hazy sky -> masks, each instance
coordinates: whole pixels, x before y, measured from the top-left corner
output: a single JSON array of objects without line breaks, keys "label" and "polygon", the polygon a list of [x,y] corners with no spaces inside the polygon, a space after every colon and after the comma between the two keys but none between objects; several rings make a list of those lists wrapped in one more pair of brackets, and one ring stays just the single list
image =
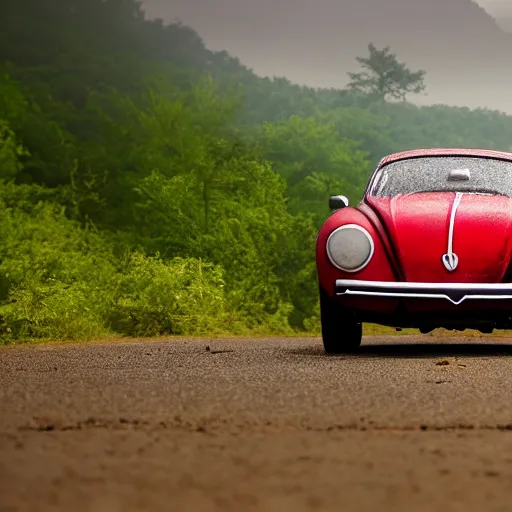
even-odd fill
[{"label": "hazy sky", "polygon": [[476,1],[492,15],[503,15],[512,13],[512,0],[478,0]]},{"label": "hazy sky", "polygon": [[[149,17],[161,17],[167,22],[179,20],[195,29],[211,49],[228,51],[257,73],[266,76],[287,76],[292,82],[318,87],[344,87],[348,79],[347,73],[358,67],[355,57],[366,53],[367,44],[372,41],[378,46],[390,45],[399,58],[414,67],[427,70],[427,96],[414,97],[418,103],[442,103],[474,107],[481,106],[512,112],[512,70],[508,64],[512,48],[512,38],[496,27],[494,21],[469,0],[143,0],[143,5]],[[501,16],[508,10],[512,15],[512,0],[479,0],[479,4],[493,16]]]},{"label": "hazy sky", "polygon": [[[187,19],[193,11],[197,13],[202,10],[208,10],[214,8],[216,4],[215,0],[142,0],[144,5],[147,6],[149,12],[155,16],[168,16],[171,9],[175,12],[178,17],[183,16]],[[473,0],[485,9],[493,16],[512,15],[512,0]],[[254,4],[258,4],[258,0],[252,0]],[[430,0],[424,0],[426,3]]]}]

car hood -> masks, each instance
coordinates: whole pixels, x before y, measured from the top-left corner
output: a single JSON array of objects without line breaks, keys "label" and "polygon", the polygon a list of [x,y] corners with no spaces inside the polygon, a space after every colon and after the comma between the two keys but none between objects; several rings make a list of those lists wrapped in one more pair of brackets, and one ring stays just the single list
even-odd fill
[{"label": "car hood", "polygon": [[[380,217],[387,231],[406,280],[418,282],[502,282],[510,262],[512,219],[512,199],[504,196],[467,193],[441,192],[439,193],[418,193],[385,198],[368,197],[365,201]],[[449,239],[452,210],[455,205],[452,242],[452,257],[449,250]],[[443,264],[443,258],[449,267],[455,262],[455,268],[450,270]]]}]

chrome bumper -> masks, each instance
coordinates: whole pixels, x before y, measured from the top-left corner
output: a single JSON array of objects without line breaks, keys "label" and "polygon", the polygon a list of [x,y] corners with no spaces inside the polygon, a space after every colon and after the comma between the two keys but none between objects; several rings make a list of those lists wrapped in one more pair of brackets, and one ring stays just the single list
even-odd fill
[{"label": "chrome bumper", "polygon": [[410,282],[385,282],[341,279],[336,281],[335,292],[337,296],[366,296],[370,297],[426,299],[438,299],[447,300],[456,306],[467,300],[512,300],[512,283],[432,283]]}]

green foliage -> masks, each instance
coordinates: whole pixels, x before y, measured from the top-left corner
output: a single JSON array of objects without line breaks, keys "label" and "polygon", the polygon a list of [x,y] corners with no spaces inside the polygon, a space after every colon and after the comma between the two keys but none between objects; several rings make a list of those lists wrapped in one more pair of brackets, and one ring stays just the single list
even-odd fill
[{"label": "green foliage", "polygon": [[110,313],[110,325],[116,332],[128,335],[153,336],[169,333],[182,334],[204,334],[216,332],[226,316],[227,303],[224,291],[224,282],[222,269],[209,263],[205,263],[200,259],[189,259],[176,258],[163,262],[158,256],[147,257],[139,253],[129,255],[123,269],[117,280]]},{"label": "green foliage", "polygon": [[275,162],[275,169],[286,179],[290,196],[290,205],[294,213],[305,212],[315,216],[316,224],[320,224],[329,212],[325,198],[342,190],[351,197],[360,197],[370,171],[366,153],[360,149],[359,144],[347,138],[341,138],[335,125],[324,120],[320,121],[313,118],[303,118],[293,115],[289,120],[272,124],[264,124],[261,145],[263,158]]},{"label": "green foliage", "polygon": [[218,330],[225,318],[227,305],[222,269],[199,259],[174,258],[164,262],[159,256],[149,257],[135,251],[126,252],[116,258],[113,244],[94,231],[80,228],[74,221],[65,218],[60,208],[44,203],[36,204],[29,213],[7,207],[3,202],[0,206],[0,235],[3,241],[0,253],[0,290],[2,302],[0,313],[2,320],[0,331],[3,341],[37,338],[62,339],[89,339],[114,331],[120,334],[135,335],[156,335],[166,333],[204,333]]},{"label": "green foliage", "polygon": [[0,234],[2,241],[0,248],[0,296],[3,304],[0,310],[4,339],[93,337],[105,332],[102,320],[105,289],[101,286],[107,282],[113,271],[108,252],[99,236],[89,231],[80,229],[74,222],[65,218],[59,206],[41,202],[30,207],[26,204],[25,211],[18,207],[7,207],[11,187],[2,185],[0,209]]},{"label": "green foliage", "polygon": [[293,84],[284,78],[259,78],[226,52],[209,52],[198,34],[183,25],[146,20],[136,0],[6,0],[0,9],[0,284],[0,339],[6,343],[29,339],[88,339],[109,334],[144,336],[172,334],[318,332],[318,289],[315,262],[315,242],[318,229],[329,213],[326,201],[331,194],[345,194],[356,204],[375,163],[388,153],[416,147],[437,146],[486,147],[511,151],[512,117],[495,112],[438,106],[426,107],[381,101],[386,97],[402,100],[405,93],[422,91],[423,72],[410,72],[388,49],[378,50],[370,44],[370,57],[357,59],[368,71],[354,75],[356,91],[318,90]]},{"label": "green foliage", "polygon": [[15,178],[19,172],[21,168],[20,160],[22,156],[26,155],[27,153],[21,146],[16,143],[14,132],[10,128],[7,122],[1,119],[0,120],[0,176],[3,178]]},{"label": "green foliage", "polygon": [[413,72],[407,68],[405,63],[400,63],[397,59],[396,55],[392,53],[390,47],[386,47],[379,51],[372,42],[368,45],[369,57],[355,57],[365,71],[357,73],[349,73],[351,81],[348,85],[349,89],[371,95],[380,101],[388,98],[405,101],[407,94],[411,93],[418,94],[425,90],[424,78],[425,76],[425,71],[421,70]]}]

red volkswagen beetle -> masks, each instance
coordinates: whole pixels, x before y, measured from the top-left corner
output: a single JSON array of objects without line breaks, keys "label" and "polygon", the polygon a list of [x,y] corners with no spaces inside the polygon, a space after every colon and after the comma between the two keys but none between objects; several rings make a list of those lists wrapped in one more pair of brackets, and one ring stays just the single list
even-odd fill
[{"label": "red volkswagen beetle", "polygon": [[439,327],[461,330],[469,328],[488,333],[496,329],[512,329],[512,154],[486,150],[428,149],[410,151],[391,155],[381,161],[372,176],[360,204],[350,208],[344,195],[330,197],[330,206],[333,212],[321,228],[317,241],[317,267],[319,279],[322,335],[326,353],[338,353],[356,350],[361,344],[363,321],[399,328],[419,328],[423,334]]}]

